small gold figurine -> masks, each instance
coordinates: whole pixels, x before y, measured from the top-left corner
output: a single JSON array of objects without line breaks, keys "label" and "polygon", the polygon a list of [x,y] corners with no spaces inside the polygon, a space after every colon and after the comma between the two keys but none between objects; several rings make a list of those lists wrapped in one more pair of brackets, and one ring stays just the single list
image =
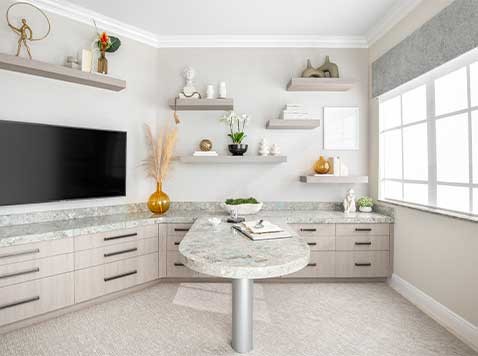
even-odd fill
[{"label": "small gold figurine", "polygon": [[[14,32],[19,34],[20,36],[19,41],[18,39],[18,44],[16,56],[19,56],[21,49],[22,44],[23,44],[27,51],[30,59],[32,59],[30,49],[27,43],[27,40],[32,40],[33,38],[33,33],[30,27],[27,23],[26,19],[21,19],[22,25],[19,29],[10,24],[8,24],[9,26]],[[29,32],[29,35],[26,33]]]},{"label": "small gold figurine", "polygon": [[[29,3],[22,2],[18,2],[9,6],[6,13],[6,17],[8,26],[12,29],[12,31],[19,35],[17,51],[16,56],[20,55],[22,45],[24,46],[27,52],[30,59],[32,59],[30,48],[27,41],[37,41],[41,40],[45,38],[49,35],[51,28],[50,22],[46,14],[42,10],[35,6]],[[32,28],[27,24],[27,20],[24,18],[20,19],[22,24],[20,27],[16,27],[11,24],[9,17],[9,13],[10,9],[17,5],[27,5],[32,7],[39,11],[43,16],[45,18],[48,25],[48,30],[45,35],[39,38],[34,38]]]}]

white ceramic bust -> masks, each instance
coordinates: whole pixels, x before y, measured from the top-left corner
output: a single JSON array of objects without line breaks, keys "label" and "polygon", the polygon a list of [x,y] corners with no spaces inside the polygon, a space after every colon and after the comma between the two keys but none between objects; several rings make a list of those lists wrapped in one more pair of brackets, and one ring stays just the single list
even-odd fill
[{"label": "white ceramic bust", "polygon": [[343,202],[344,210],[345,214],[346,213],[356,212],[355,195],[355,193],[353,189],[349,189],[347,192],[347,194]]},{"label": "white ceramic bust", "polygon": [[200,95],[196,89],[193,82],[196,74],[196,72],[193,68],[188,66],[184,69],[183,74],[186,83],[182,91],[179,95],[180,98],[200,98]]}]

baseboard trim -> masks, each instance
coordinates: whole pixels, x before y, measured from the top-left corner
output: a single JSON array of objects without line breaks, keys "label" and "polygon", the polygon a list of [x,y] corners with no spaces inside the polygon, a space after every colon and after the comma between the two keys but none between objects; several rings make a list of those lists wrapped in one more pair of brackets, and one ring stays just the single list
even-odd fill
[{"label": "baseboard trim", "polygon": [[394,273],[388,281],[389,286],[400,294],[457,337],[476,351],[478,351],[478,327],[472,324],[451,310],[408,282]]}]

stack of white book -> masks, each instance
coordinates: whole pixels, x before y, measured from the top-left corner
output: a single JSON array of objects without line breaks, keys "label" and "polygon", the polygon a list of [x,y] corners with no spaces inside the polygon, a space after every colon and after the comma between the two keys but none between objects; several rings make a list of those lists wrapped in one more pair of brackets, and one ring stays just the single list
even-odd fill
[{"label": "stack of white book", "polygon": [[268,240],[288,238],[292,237],[291,234],[280,227],[269,222],[261,220],[262,221],[246,221],[240,224],[234,225],[233,224],[233,228],[239,231],[249,238],[255,241],[262,240]]},{"label": "stack of white book", "polygon": [[195,151],[193,154],[193,156],[201,156],[205,157],[214,156],[218,156],[218,153],[215,151]]},{"label": "stack of white book", "polygon": [[285,108],[281,114],[281,119],[287,120],[302,119],[308,119],[310,116],[308,112],[304,109],[303,105],[299,104],[287,104]]}]

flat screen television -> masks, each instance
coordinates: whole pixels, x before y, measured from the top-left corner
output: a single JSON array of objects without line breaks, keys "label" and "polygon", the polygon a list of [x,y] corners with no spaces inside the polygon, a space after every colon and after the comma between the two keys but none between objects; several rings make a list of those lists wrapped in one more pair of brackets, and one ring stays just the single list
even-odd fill
[{"label": "flat screen television", "polygon": [[123,196],[126,194],[126,154],[127,136],[126,132],[113,131],[57,126],[0,120],[0,205],[10,205],[49,202],[63,200]]}]

